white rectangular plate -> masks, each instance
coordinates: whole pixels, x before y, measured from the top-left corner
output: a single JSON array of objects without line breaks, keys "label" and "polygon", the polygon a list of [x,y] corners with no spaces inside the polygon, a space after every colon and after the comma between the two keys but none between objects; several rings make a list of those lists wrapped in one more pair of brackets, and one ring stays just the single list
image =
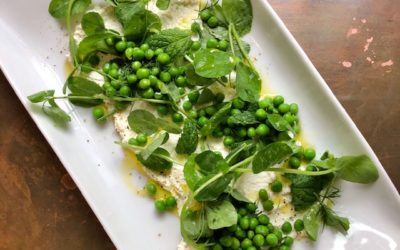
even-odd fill
[{"label": "white rectangular plate", "polygon": [[[166,250],[175,249],[180,239],[178,220],[174,215],[157,216],[154,211],[152,202],[148,199],[136,195],[129,182],[139,186],[144,182],[135,174],[129,177],[124,169],[124,152],[112,142],[118,139],[111,124],[100,126],[91,120],[90,111],[74,107],[66,103],[61,104],[72,116],[72,121],[67,128],[56,127],[49,119],[40,113],[40,108],[29,104],[25,96],[44,89],[56,89],[59,94],[66,76],[64,65],[67,50],[65,28],[47,13],[48,0],[27,1],[23,0],[0,1],[0,66],[20,99],[76,183],[118,249],[135,249]],[[335,207],[340,214],[349,217],[352,223],[351,228],[347,236],[325,229],[317,243],[311,244],[304,241],[295,244],[294,249],[397,249],[400,242],[400,200],[397,192],[377,158],[363,137],[302,50],[266,1],[253,1],[254,21],[251,33],[246,39],[252,44],[252,56],[257,58],[256,64],[271,90],[286,97],[286,101],[299,103],[304,138],[321,153],[326,149],[339,156],[343,154],[368,154],[379,168],[380,179],[372,185],[358,185],[344,182],[340,184],[343,191]]]}]

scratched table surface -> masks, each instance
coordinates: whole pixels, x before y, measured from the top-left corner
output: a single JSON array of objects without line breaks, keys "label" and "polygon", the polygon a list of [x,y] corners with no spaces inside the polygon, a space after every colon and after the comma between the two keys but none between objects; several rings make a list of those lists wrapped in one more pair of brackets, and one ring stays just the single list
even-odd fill
[{"label": "scratched table surface", "polygon": [[[400,31],[400,0],[336,0],[332,1],[296,0],[270,0],[272,5],[304,50],[359,128],[376,153],[398,190],[400,190],[400,125]],[[113,249],[114,246],[64,168],[19,101],[2,73],[0,75],[0,249]]]}]

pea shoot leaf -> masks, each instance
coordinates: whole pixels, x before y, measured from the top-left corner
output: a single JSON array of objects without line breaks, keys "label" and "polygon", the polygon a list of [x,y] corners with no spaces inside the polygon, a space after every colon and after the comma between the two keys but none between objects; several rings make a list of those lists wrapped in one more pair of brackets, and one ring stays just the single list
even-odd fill
[{"label": "pea shoot leaf", "polygon": [[361,155],[357,156],[344,156],[336,159],[336,166],[339,170],[336,172],[339,177],[347,181],[359,183],[366,184],[374,182],[379,178],[379,174],[377,168],[370,158],[365,155]]},{"label": "pea shoot leaf", "polygon": [[207,104],[214,101],[215,99],[215,95],[209,88],[205,88],[201,93],[196,103],[196,105],[202,105]]},{"label": "pea shoot leaf", "polygon": [[146,110],[134,110],[129,114],[128,118],[128,122],[131,129],[137,133],[145,133],[148,135],[150,135],[158,131],[159,127],[159,125],[157,119],[153,114]]},{"label": "pea shoot leaf", "polygon": [[53,119],[53,121],[60,125],[63,125],[71,121],[71,117],[64,111],[60,108],[54,100],[49,100],[48,102],[50,105],[51,106],[45,105],[42,107],[44,114],[45,114],[52,119]]},{"label": "pea shoot leaf", "polygon": [[250,102],[254,102],[258,101],[259,97],[259,94],[261,90],[261,80],[257,72],[252,70],[250,67],[242,63],[239,63],[236,67],[236,86],[235,84],[237,94],[242,100]]},{"label": "pea shoot leaf", "polygon": [[157,8],[159,8],[161,10],[167,10],[170,4],[170,0],[157,0],[156,4]]},{"label": "pea shoot leaf", "polygon": [[253,17],[251,1],[249,0],[222,0],[222,9],[224,16],[229,23],[233,23],[239,35],[242,36],[250,32],[252,25],[252,19]]},{"label": "pea shoot leaf", "polygon": [[276,142],[267,145],[259,150],[254,157],[252,164],[252,169],[255,174],[262,172],[275,165],[287,159],[294,153],[292,148],[286,143],[282,142]]},{"label": "pea shoot leaf", "polygon": [[201,135],[206,136],[211,134],[218,126],[221,123],[225,120],[226,120],[230,111],[232,103],[230,102],[229,102],[219,109],[206,123],[201,129],[200,131]]},{"label": "pea shoot leaf", "polygon": [[[81,77],[76,77],[72,76],[68,78],[67,82],[67,86],[70,91],[71,91],[71,95],[76,96],[92,97],[99,94],[102,94],[103,92],[102,88],[97,84],[85,78]],[[103,101],[99,99],[70,99],[71,103],[72,103],[79,106],[86,107],[90,107],[98,105],[102,103]]]},{"label": "pea shoot leaf", "polygon": [[80,61],[82,62],[89,56],[93,53],[100,52],[111,54],[116,54],[115,48],[112,46],[108,46],[105,41],[107,38],[111,37],[115,37],[115,35],[111,33],[102,33],[98,34],[94,34],[86,37],[79,43],[77,50],[77,54]]},{"label": "pea shoot leaf", "polygon": [[181,230],[185,240],[186,241],[195,245],[196,245],[196,249],[203,250],[208,249],[200,246],[200,249],[198,246],[193,240],[197,240],[203,237],[209,237],[213,235],[213,232],[208,226],[205,210],[189,211],[183,208],[181,215]]},{"label": "pea shoot leaf", "polygon": [[206,86],[212,84],[215,80],[216,79],[209,78],[205,78],[200,76],[196,74],[193,65],[187,65],[185,70],[187,81],[190,85],[202,86]]},{"label": "pea shoot leaf", "polygon": [[235,200],[247,203],[251,203],[251,201],[240,192],[236,189],[232,189],[230,193],[230,194]]},{"label": "pea shoot leaf", "polygon": [[69,1],[73,1],[71,15],[72,13],[72,16],[84,13],[91,3],[91,0],[52,0],[49,5],[48,10],[51,15],[56,18],[63,18],[67,16]]},{"label": "pea shoot leaf", "polygon": [[159,147],[151,153],[149,157],[145,160],[140,153],[137,155],[137,159],[147,168],[151,169],[152,170],[161,172],[163,171],[167,171],[171,169],[173,164],[169,158],[170,156],[169,152],[163,148]]},{"label": "pea shoot leaf", "polygon": [[291,126],[290,125],[281,115],[277,114],[268,114],[267,117],[268,120],[275,130],[282,132],[284,131],[288,131],[292,130]]},{"label": "pea shoot leaf", "polygon": [[143,160],[147,160],[153,152],[167,141],[169,137],[168,133],[164,132],[162,132],[150,143],[146,146],[146,148],[141,151],[140,154]]},{"label": "pea shoot leaf", "polygon": [[206,209],[206,213],[208,225],[209,228],[213,230],[219,229],[232,226],[232,225],[236,225],[238,218],[238,216],[235,207],[227,200],[221,200],[223,201],[219,201],[207,203]]},{"label": "pea shoot leaf", "polygon": [[82,17],[81,24],[82,28],[86,34],[87,35],[89,36],[97,33],[101,33],[106,31],[103,19],[98,13],[94,12],[88,12]]},{"label": "pea shoot leaf", "polygon": [[201,49],[194,54],[194,63],[193,63],[195,70],[196,74],[202,77],[209,78],[217,78],[228,75],[234,68],[235,64],[235,60],[230,53],[224,52],[219,50],[207,49]]},{"label": "pea shoot leaf", "polygon": [[230,119],[234,125],[244,125],[242,126],[249,125],[257,124],[260,122],[256,119],[255,112],[245,111],[231,116],[230,115]]},{"label": "pea shoot leaf", "polygon": [[162,48],[167,53],[173,58],[177,56],[180,56],[185,54],[187,50],[189,50],[192,43],[191,36],[191,30],[185,30],[177,28],[173,28],[171,29],[165,29],[160,32],[149,37],[146,42],[149,44],[152,49]]},{"label": "pea shoot leaf", "polygon": [[316,203],[306,212],[303,218],[305,230],[309,238],[314,241],[316,240],[321,226],[323,223],[322,213],[320,211],[320,204]]},{"label": "pea shoot leaf", "polygon": [[44,101],[49,97],[53,97],[55,92],[55,90],[47,90],[45,91],[41,91],[31,95],[27,97],[30,102],[35,103],[39,103]]},{"label": "pea shoot leaf", "polygon": [[194,152],[196,150],[198,142],[198,131],[196,125],[192,120],[186,119],[184,125],[183,131],[178,141],[175,149],[178,154],[190,154]]}]

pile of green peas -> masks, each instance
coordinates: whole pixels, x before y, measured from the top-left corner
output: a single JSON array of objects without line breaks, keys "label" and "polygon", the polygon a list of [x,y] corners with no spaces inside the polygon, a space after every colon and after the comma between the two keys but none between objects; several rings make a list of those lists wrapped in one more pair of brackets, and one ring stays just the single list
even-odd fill
[{"label": "pile of green peas", "polygon": [[[294,127],[296,133],[299,133],[298,119],[297,115],[298,111],[298,105],[294,103],[290,104],[285,103],[283,96],[277,96],[273,97],[267,97],[262,99],[258,102],[256,107],[253,105],[238,98],[232,99],[232,107],[230,111],[230,115],[225,122],[222,123],[221,126],[214,130],[213,136],[218,137],[223,137],[223,144],[228,147],[235,143],[256,138],[262,139],[270,142],[274,140],[278,140],[282,137],[287,136],[286,132],[279,132],[274,129],[267,119],[267,114],[280,114],[288,123]],[[231,116],[242,113],[242,112],[247,111],[253,112],[259,123],[254,125],[240,126],[234,125]]]},{"label": "pile of green peas", "polygon": [[[157,212],[161,213],[166,212],[166,211],[175,207],[176,207],[177,203],[176,198],[171,195],[170,195],[164,199],[161,199],[155,200],[154,205]],[[152,182],[148,182],[146,185],[146,190],[148,194],[149,195],[153,197],[155,196],[157,192],[157,188],[155,184]]]},{"label": "pile of green peas", "polygon": [[237,207],[238,219],[237,224],[230,227],[215,231],[212,241],[216,243],[210,248],[213,250],[233,249],[252,250],[264,249],[285,250],[291,249],[294,239],[287,235],[293,231],[293,226],[298,232],[304,229],[304,226],[302,220],[297,220],[293,225],[289,222],[285,222],[279,227],[274,226],[270,221],[268,216],[257,211],[257,205],[253,203],[248,203]]}]

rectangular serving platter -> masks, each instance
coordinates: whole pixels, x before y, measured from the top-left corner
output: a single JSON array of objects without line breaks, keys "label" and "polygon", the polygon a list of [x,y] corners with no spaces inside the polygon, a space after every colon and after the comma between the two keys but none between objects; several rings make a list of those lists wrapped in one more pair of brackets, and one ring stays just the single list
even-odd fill
[{"label": "rectangular serving platter", "polygon": [[[29,104],[25,96],[46,89],[56,89],[59,95],[66,76],[65,66],[67,50],[67,38],[63,24],[56,21],[47,12],[48,0],[27,1],[26,0],[0,1],[0,66],[21,101],[79,188],[114,243],[118,249],[135,249],[166,250],[175,249],[180,239],[178,218],[172,214],[156,215],[151,200],[137,195],[137,191],[145,182],[138,172],[132,171],[126,156],[120,147],[112,142],[119,139],[114,131],[112,124],[100,125],[94,122],[90,115],[90,110],[73,107],[67,101],[61,104],[73,118],[68,127],[58,127],[50,120],[40,113],[40,107]],[[299,104],[303,136],[309,144],[315,146],[319,154],[328,149],[336,155],[353,154],[367,154],[379,168],[380,179],[372,185],[359,185],[343,182],[339,183],[343,191],[335,206],[339,213],[350,218],[352,224],[347,236],[325,229],[317,243],[302,241],[296,244],[294,249],[398,249],[400,242],[400,199],[398,193],[370,147],[322,78],[298,44],[268,3],[263,0],[253,0],[254,20],[252,30],[246,39],[252,46],[251,56],[256,59],[256,65],[263,77],[268,92],[285,96],[288,102],[295,102]]]}]

